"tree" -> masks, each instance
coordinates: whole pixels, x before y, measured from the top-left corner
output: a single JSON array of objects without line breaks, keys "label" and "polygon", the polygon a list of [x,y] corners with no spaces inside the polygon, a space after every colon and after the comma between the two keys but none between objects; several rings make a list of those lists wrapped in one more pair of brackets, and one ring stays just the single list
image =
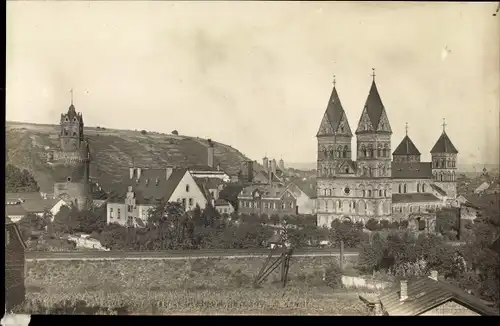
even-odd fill
[{"label": "tree", "polygon": [[148,134],[147,133],[147,131],[145,130],[141,130],[141,132],[140,133],[144,135]]},{"label": "tree", "polygon": [[21,170],[15,166],[11,164],[7,164],[5,171],[5,186],[6,192],[39,192],[39,187],[34,177],[26,170]]},{"label": "tree", "polygon": [[179,135],[178,131],[177,130],[173,130],[171,133],[174,135]]},{"label": "tree", "polygon": [[372,231],[376,231],[380,229],[380,225],[378,221],[376,219],[372,218],[367,221],[365,226],[368,230]]}]

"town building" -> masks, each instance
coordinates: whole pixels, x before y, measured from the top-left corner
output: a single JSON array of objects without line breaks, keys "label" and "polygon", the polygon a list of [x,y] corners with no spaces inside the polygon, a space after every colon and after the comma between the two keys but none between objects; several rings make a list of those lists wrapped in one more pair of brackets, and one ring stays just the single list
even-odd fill
[{"label": "town building", "polygon": [[6,218],[5,231],[5,305],[6,311],[11,311],[12,308],[23,303],[25,296],[25,286],[24,282],[26,271],[25,259],[24,255],[26,249],[26,245],[23,240],[20,232],[16,224],[8,218]]},{"label": "town building", "polygon": [[54,198],[63,200],[74,205],[79,209],[87,208],[92,202],[90,182],[90,152],[88,139],[84,138],[84,125],[82,113],[77,113],[72,99],[71,104],[66,114],[61,114],[60,123],[60,131],[59,136],[60,146],[59,150],[48,153],[47,158],[48,164],[52,167],[55,180],[54,187]]},{"label": "town building", "polygon": [[38,193],[11,193],[6,195],[6,203],[5,210],[6,216],[10,218],[10,220],[16,223],[29,214],[33,214],[41,217],[46,213],[50,213],[53,219],[63,206],[67,206],[71,205],[60,199],[50,199],[52,198],[45,199]]},{"label": "town building", "polygon": [[188,169],[184,168],[176,168],[168,167],[164,169],[151,169],[134,167],[129,169],[129,175],[125,177],[115,188],[109,196],[107,203],[107,223],[115,223],[126,226],[144,226],[148,218],[149,211],[162,202],[178,202],[182,204],[186,211],[192,210],[198,205],[201,209],[205,208],[207,201],[204,191],[200,188]]},{"label": "town building", "polygon": [[430,277],[424,277],[408,280],[401,280],[399,284],[393,288],[381,294],[374,304],[375,315],[404,316],[498,316],[499,312],[478,298],[451,284],[439,279],[436,271],[432,271]]},{"label": "town building", "polygon": [[238,195],[238,214],[255,214],[260,215],[265,214],[269,216],[273,215],[277,215],[281,216],[298,214],[298,210],[297,199],[292,190],[288,187],[278,183],[262,184],[251,185],[244,188]]},{"label": "town building", "polygon": [[[456,197],[456,172],[458,152],[447,135],[443,123],[443,130],[431,152],[432,162],[421,162],[418,149],[407,134],[391,155],[391,139],[392,131],[386,109],[382,101],[373,74],[373,80],[356,131],[356,148],[350,148],[353,136],[347,115],[342,106],[335,84],[317,134],[317,217],[319,226],[330,226],[334,219],[348,219],[354,222],[367,222],[370,218],[398,221],[406,218],[411,214],[440,208]],[[357,159],[353,159],[354,151]]]}]

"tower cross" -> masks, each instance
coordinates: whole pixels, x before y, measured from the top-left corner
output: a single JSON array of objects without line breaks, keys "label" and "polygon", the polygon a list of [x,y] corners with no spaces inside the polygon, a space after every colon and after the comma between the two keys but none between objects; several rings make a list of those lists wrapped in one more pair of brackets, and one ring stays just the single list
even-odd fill
[{"label": "tower cross", "polygon": [[70,90],[71,98],[71,105],[73,105],[73,89]]},{"label": "tower cross", "polygon": [[372,75],[371,75],[373,79],[374,82],[375,80],[375,76],[376,76],[375,72],[375,68],[372,68]]},{"label": "tower cross", "polygon": [[406,135],[408,135],[408,124],[406,121],[405,126]]},{"label": "tower cross", "polygon": [[333,84],[335,88],[336,85],[336,77],[334,73],[333,78]]},{"label": "tower cross", "polygon": [[443,128],[443,132],[445,132],[446,123],[445,122],[445,118],[443,118],[443,122],[442,126]]}]

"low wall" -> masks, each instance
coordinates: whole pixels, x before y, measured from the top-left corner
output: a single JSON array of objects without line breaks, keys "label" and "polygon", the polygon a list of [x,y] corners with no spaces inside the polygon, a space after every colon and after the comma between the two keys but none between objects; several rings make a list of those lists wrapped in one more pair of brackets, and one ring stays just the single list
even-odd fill
[{"label": "low wall", "polygon": [[354,276],[350,276],[342,275],[342,283],[345,288],[365,289],[372,290],[382,290],[390,287],[393,283],[381,281],[364,277]]},{"label": "low wall", "polygon": [[[28,291],[54,291],[54,292],[103,290],[117,292],[129,289],[140,290],[165,290],[182,287],[222,288],[233,285],[250,284],[253,279],[259,272],[265,262],[266,258],[262,257],[236,259],[214,258],[202,258],[179,260],[166,260],[162,259],[148,260],[86,260],[28,261],[25,282]],[[289,275],[291,281],[305,277],[316,276],[321,277],[326,268],[334,264],[338,264],[338,259],[334,257],[291,257]],[[268,278],[267,282],[276,282],[279,278],[279,271],[275,270]],[[357,257],[346,257],[344,266],[352,266],[357,261]]]}]

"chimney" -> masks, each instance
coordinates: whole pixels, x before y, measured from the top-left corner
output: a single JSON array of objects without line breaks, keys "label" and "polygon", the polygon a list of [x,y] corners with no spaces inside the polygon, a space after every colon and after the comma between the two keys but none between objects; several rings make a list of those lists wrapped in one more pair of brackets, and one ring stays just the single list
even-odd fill
[{"label": "chimney", "polygon": [[173,172],[173,168],[171,167],[167,167],[166,170],[166,180],[168,180]]},{"label": "chimney", "polygon": [[276,166],[277,168],[276,164],[276,160],[274,159],[272,159],[271,164],[271,168],[273,173],[276,174]]},{"label": "chimney", "polygon": [[400,301],[403,301],[407,299],[408,297],[407,280],[401,280],[400,283]]},{"label": "chimney", "polygon": [[137,168],[136,171],[137,169],[137,179],[140,179],[141,175],[141,168]]},{"label": "chimney", "polygon": [[382,314],[381,307],[381,303],[377,302],[376,304],[375,302],[374,309],[374,315],[377,316],[381,316]]},{"label": "chimney", "polygon": [[438,272],[435,270],[431,270],[431,273],[430,278],[436,281],[438,281]]},{"label": "chimney", "polygon": [[214,147],[212,142],[211,139],[208,139],[208,145],[209,143],[208,152],[208,156],[207,165],[211,168],[215,167],[214,166]]},{"label": "chimney", "polygon": [[249,182],[253,182],[253,161],[248,161],[247,164],[247,181]]},{"label": "chimney", "polygon": [[220,164],[217,164],[217,171],[220,171],[221,169],[221,168]]},{"label": "chimney", "polygon": [[269,167],[269,162],[267,157],[264,157],[263,160],[263,166],[265,171],[267,172]]},{"label": "chimney", "polygon": [[129,169],[129,178],[132,179],[133,179],[134,175],[134,169],[135,168],[131,167]]}]

